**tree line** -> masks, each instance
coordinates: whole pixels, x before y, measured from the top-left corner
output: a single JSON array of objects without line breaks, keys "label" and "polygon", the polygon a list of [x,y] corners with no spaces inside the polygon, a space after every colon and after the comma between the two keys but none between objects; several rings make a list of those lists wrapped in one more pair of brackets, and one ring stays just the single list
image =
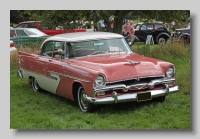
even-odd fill
[{"label": "tree line", "polygon": [[173,20],[183,23],[190,17],[190,11],[188,10],[10,10],[10,23],[11,25],[16,24],[20,23],[19,22],[32,20],[41,21],[45,25],[50,26],[54,28],[60,25],[62,25],[65,29],[72,28],[74,24],[69,24],[70,22],[78,20],[79,21],[88,21],[87,25],[88,24],[90,24],[92,20],[95,27],[100,19],[104,20],[106,27],[108,31],[111,31],[109,17],[113,16],[114,18],[114,32],[117,33],[121,33],[122,25],[124,24],[123,21],[125,19],[136,20],[139,22],[160,21],[164,22],[165,23],[169,23]]}]

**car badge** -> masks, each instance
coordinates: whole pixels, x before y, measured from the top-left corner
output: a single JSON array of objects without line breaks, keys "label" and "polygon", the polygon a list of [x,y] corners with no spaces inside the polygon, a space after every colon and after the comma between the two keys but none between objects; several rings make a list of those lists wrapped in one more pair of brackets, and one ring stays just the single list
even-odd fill
[{"label": "car badge", "polygon": [[140,81],[140,77],[137,77],[137,81]]}]

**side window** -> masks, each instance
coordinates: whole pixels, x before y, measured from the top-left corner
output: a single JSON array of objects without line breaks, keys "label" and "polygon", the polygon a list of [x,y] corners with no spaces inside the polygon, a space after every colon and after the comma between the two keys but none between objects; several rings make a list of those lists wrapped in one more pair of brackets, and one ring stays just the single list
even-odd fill
[{"label": "side window", "polygon": [[137,25],[136,25],[135,29],[139,29],[141,25],[139,24]]},{"label": "side window", "polygon": [[153,30],[153,24],[148,24],[147,26],[147,30]]},{"label": "side window", "polygon": [[28,28],[36,28],[36,24],[38,23],[30,23],[29,25],[28,23]]},{"label": "side window", "polygon": [[55,42],[47,42],[43,45],[41,53],[42,56],[51,57],[52,57],[53,53],[53,46],[54,48],[53,43]]},{"label": "side window", "polygon": [[54,41],[51,41],[47,42],[43,45],[40,55],[48,57],[55,57],[57,55],[61,56],[59,57],[64,57],[64,42]]},{"label": "side window", "polygon": [[44,30],[53,29],[49,26],[45,26],[42,24],[40,24],[40,29],[42,30]]},{"label": "side window", "polygon": [[25,30],[16,30],[17,36],[29,36],[23,31]]},{"label": "side window", "polygon": [[66,48],[67,46],[66,51],[66,55],[68,58],[72,58],[75,57],[75,47],[81,48],[80,47],[82,46],[74,45],[77,43],[66,43]]},{"label": "side window", "polygon": [[147,29],[146,25],[142,25],[141,28],[141,30],[146,30]]},{"label": "side window", "polygon": [[163,26],[160,24],[155,24],[154,26],[155,30],[164,30]]}]

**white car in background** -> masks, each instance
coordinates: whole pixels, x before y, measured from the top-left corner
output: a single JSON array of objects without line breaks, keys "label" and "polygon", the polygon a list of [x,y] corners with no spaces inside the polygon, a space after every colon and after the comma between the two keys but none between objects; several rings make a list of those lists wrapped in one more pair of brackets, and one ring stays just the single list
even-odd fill
[{"label": "white car in background", "polygon": [[10,54],[15,53],[13,52],[17,52],[17,50],[15,46],[14,47],[14,42],[10,40]]}]

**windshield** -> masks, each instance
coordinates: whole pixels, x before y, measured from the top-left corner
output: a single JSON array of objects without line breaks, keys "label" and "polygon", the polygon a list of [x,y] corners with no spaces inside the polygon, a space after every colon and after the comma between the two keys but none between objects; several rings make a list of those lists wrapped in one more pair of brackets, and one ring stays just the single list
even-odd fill
[{"label": "windshield", "polygon": [[97,40],[91,40],[91,41],[67,43],[68,51],[71,50],[69,51],[73,52],[73,57],[89,56],[92,55],[103,54],[108,53],[125,52],[131,52],[130,48],[126,42],[124,38],[118,38],[120,39],[115,39]]}]

